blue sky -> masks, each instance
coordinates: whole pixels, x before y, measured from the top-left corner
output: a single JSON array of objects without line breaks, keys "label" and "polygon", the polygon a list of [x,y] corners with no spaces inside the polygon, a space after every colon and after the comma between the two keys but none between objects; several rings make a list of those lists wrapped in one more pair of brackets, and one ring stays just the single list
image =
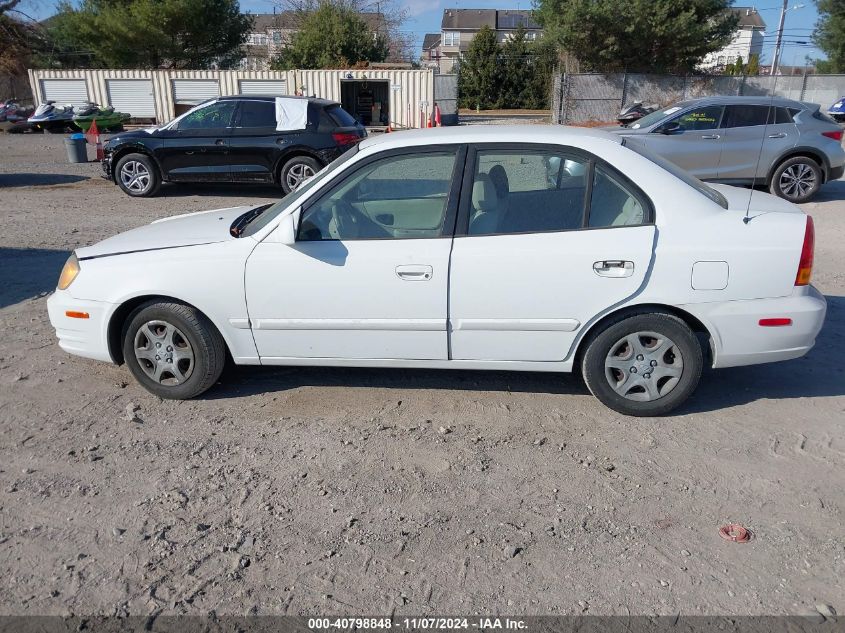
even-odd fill
[{"label": "blue sky", "polygon": [[[451,0],[392,0],[407,12],[408,18],[402,29],[414,36],[417,51],[419,52],[424,34],[430,32],[439,32],[442,13],[445,8],[496,8],[501,9],[516,8],[527,9],[532,7],[532,0],[462,0],[458,2]],[[806,55],[816,58],[824,55],[812,45],[802,44],[798,42],[810,42],[810,37],[817,18],[815,3],[811,0],[791,0],[790,6],[803,6],[788,11],[784,31],[784,48],[780,63],[787,65],[802,65]],[[776,0],[765,0],[756,6],[767,26],[765,44],[762,63],[768,64],[772,59],[781,3]],[[24,0],[22,10],[36,18],[46,17],[54,11],[55,3],[43,0]],[[273,0],[241,0],[242,9],[255,13],[270,13],[276,5]],[[752,3],[739,1],[734,4],[738,6],[748,6]]]}]

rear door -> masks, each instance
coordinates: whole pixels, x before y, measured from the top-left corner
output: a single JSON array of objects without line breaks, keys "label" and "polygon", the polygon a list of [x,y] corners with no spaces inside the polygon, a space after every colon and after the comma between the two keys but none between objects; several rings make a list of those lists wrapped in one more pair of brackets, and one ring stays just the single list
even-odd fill
[{"label": "rear door", "polygon": [[730,181],[749,182],[758,177],[759,166],[764,164],[763,177],[770,163],[765,158],[775,150],[778,154],[787,147],[795,144],[797,133],[793,123],[777,123],[775,117],[771,125],[767,125],[773,112],[776,118],[778,108],[772,108],[767,104],[738,104],[725,106],[724,143],[719,166],[718,175],[719,180]]},{"label": "rear door", "polygon": [[174,128],[168,130],[163,135],[166,139],[163,147],[159,153],[159,161],[167,179],[175,181],[194,181],[223,182],[231,180],[229,145],[231,125],[236,107],[236,100],[222,100],[198,107],[179,120]]},{"label": "rear door", "polygon": [[716,179],[722,151],[724,131],[722,124],[723,105],[703,105],[684,111],[660,126],[660,130],[673,123],[678,123],[678,130],[665,134],[657,130],[641,137],[650,149],[701,179]]},{"label": "rear door", "polygon": [[477,146],[468,158],[471,183],[462,186],[461,210],[451,256],[449,292],[450,358],[458,360],[530,361],[565,361],[580,330],[605,310],[633,295],[645,281],[652,257],[655,232],[651,203],[629,179],[588,154],[561,146],[513,145]]},{"label": "rear door", "polygon": [[233,180],[244,182],[273,182],[276,159],[281,155],[286,143],[287,134],[276,130],[276,108],[274,99],[243,99],[239,103],[230,140],[229,155]]}]

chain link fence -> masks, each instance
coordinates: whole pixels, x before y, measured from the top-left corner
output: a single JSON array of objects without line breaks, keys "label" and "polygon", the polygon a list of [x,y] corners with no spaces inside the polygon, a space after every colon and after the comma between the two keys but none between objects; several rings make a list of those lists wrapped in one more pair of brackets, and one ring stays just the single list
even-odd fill
[{"label": "chain link fence", "polygon": [[639,101],[645,104],[656,104],[661,107],[683,100],[709,96],[777,96],[807,102],[818,103],[825,109],[845,94],[845,75],[761,76],[682,76],[624,73],[602,74],[585,73],[581,74],[558,74],[554,77],[552,100],[552,122],[562,124],[593,124],[614,122],[624,105]]}]

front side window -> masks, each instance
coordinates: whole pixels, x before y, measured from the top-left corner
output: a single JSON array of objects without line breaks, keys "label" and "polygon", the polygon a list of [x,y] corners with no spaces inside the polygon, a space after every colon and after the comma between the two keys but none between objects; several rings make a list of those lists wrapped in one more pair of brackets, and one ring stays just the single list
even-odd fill
[{"label": "front side window", "polygon": [[198,108],[184,116],[178,123],[178,131],[190,130],[227,128],[230,125],[236,105],[235,100],[226,100]]},{"label": "front side window", "polygon": [[468,234],[473,235],[571,230],[582,227],[585,205],[587,161],[551,151],[481,151],[477,153],[470,208]]},{"label": "front side window", "polygon": [[705,106],[688,111],[669,121],[668,123],[677,122],[681,130],[686,131],[699,131],[715,129],[719,127],[722,116],[723,106]]},{"label": "front side window", "polygon": [[766,105],[732,105],[726,107],[725,117],[726,121],[724,127],[729,128],[761,126],[766,124],[770,108]]},{"label": "front side window", "polygon": [[452,182],[457,150],[445,150],[390,156],[368,163],[334,186],[315,203],[304,211],[300,223],[298,241],[305,241],[432,238],[441,236]]}]

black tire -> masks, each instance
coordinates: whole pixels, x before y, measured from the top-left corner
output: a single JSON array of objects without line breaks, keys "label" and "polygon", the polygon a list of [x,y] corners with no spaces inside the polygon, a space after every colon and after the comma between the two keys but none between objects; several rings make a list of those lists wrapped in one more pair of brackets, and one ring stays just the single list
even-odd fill
[{"label": "black tire", "polygon": [[321,163],[317,160],[309,156],[295,156],[285,162],[280,170],[279,177],[280,184],[285,194],[291,193],[304,179],[313,175],[320,171],[322,167]]},{"label": "black tire", "polygon": [[[129,315],[123,330],[123,353],[124,359],[134,377],[145,389],[162,398],[169,399],[189,399],[203,393],[216,383],[222,373],[226,359],[226,347],[222,337],[208,318],[191,306],[173,302],[157,302],[153,301],[140,306]],[[142,356],[146,350],[158,355],[147,360],[136,355],[136,341]],[[168,341],[177,349],[168,353]],[[185,362],[185,356],[191,356],[191,364]],[[183,359],[176,359],[181,348]],[[156,337],[149,337],[145,332],[152,332]],[[180,381],[177,377],[177,373],[184,378]],[[153,377],[158,372],[159,380]],[[154,360],[161,356],[161,362]],[[161,367],[165,370],[156,372]]]},{"label": "black tire", "polygon": [[823,173],[818,163],[811,158],[803,156],[796,156],[783,161],[774,171],[770,185],[770,193],[794,203],[803,203],[812,199],[820,189],[823,179]]},{"label": "black tire", "polygon": [[[115,181],[125,193],[133,197],[150,197],[157,193],[161,184],[161,179],[159,171],[153,160],[144,154],[136,153],[130,153],[120,158],[116,163],[114,169],[114,175]],[[134,169],[134,173],[139,175],[139,179],[133,181],[129,172],[130,168]],[[146,170],[146,177],[144,177],[142,170]],[[127,173],[122,172],[126,169]]]},{"label": "black tire", "polygon": [[[582,374],[589,391],[608,407],[622,414],[633,416],[658,416],[665,415],[685,402],[694,391],[699,381],[703,365],[702,347],[695,334],[682,320],[664,313],[645,313],[622,318],[607,325],[589,340],[581,364]],[[634,350],[617,356],[616,352],[625,351],[627,337],[636,337],[645,350],[640,361]],[[649,360],[647,343],[655,341],[653,353],[661,360]],[[661,352],[657,349],[663,336],[672,345]],[[650,392],[638,383],[647,384]],[[615,380],[617,387],[612,386],[611,380]],[[643,401],[634,398],[653,398]],[[649,334],[657,335],[661,338],[653,338]],[[609,367],[608,363],[622,367]],[[652,378],[651,373],[660,374]]]}]

